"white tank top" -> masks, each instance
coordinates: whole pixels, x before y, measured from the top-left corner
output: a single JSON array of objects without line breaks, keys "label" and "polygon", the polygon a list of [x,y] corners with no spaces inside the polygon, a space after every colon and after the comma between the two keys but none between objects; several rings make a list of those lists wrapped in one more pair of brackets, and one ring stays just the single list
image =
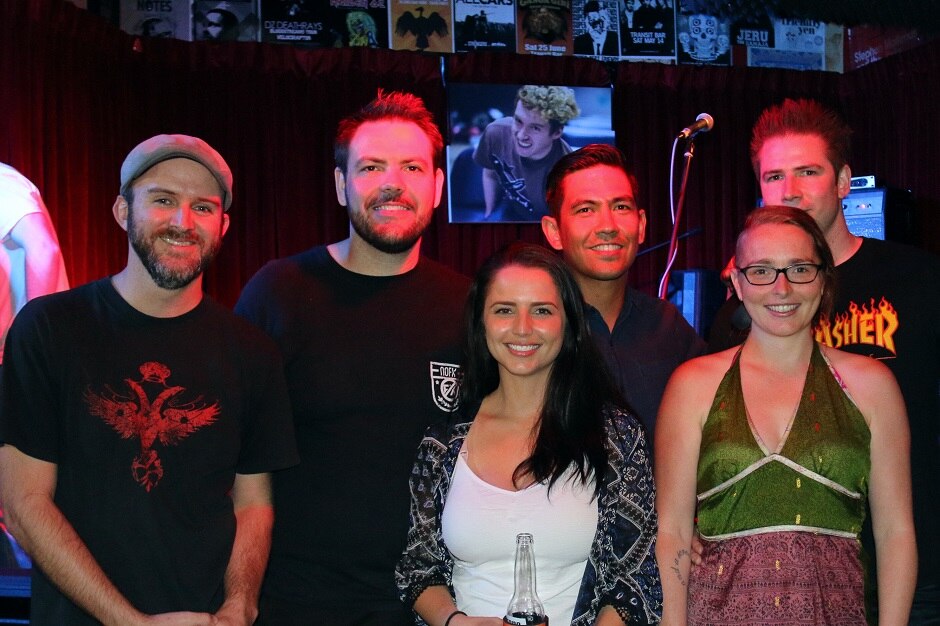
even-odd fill
[{"label": "white tank top", "polygon": [[568,480],[574,472],[572,467],[555,484],[549,497],[547,484],[539,483],[519,491],[510,491],[491,485],[475,475],[466,462],[467,450],[463,448],[458,458],[442,517],[443,540],[454,560],[453,580],[458,608],[472,616],[503,617],[513,592],[515,542],[517,533],[526,532],[533,534],[537,581],[537,592],[544,604],[552,626],[560,626],[570,624],[598,521],[597,501],[592,499],[593,483],[584,486],[577,480]]}]

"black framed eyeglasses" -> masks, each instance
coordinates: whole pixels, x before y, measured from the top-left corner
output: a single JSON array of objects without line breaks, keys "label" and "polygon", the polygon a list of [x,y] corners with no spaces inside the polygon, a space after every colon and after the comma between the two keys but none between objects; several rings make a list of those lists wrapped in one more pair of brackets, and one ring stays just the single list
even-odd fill
[{"label": "black framed eyeglasses", "polygon": [[791,284],[803,284],[813,282],[817,277],[822,265],[810,263],[797,263],[783,268],[777,268],[769,266],[755,265],[737,268],[749,283],[756,286],[763,286],[775,283],[781,272]]}]

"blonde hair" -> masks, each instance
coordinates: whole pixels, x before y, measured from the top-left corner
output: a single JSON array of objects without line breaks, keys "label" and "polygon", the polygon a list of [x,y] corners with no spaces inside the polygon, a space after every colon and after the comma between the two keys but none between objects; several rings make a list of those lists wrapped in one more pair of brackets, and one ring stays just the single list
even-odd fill
[{"label": "blonde hair", "polygon": [[550,124],[552,132],[556,132],[572,119],[580,115],[580,110],[576,101],[574,91],[568,87],[533,85],[525,85],[518,90],[516,100],[521,103],[526,109],[536,111]]}]

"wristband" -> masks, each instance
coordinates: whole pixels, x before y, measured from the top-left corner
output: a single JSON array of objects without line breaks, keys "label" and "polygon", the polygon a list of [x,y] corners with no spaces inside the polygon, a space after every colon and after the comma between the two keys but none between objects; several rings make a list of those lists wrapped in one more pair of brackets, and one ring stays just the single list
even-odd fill
[{"label": "wristband", "polygon": [[467,614],[460,610],[456,610],[450,614],[444,622],[443,626],[450,626],[450,622],[455,616],[460,615],[466,616]]}]

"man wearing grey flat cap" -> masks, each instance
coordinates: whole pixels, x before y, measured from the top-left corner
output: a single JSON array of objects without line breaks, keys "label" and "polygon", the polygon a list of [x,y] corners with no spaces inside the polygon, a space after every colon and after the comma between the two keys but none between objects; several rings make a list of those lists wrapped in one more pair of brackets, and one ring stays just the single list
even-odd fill
[{"label": "man wearing grey flat cap", "polygon": [[0,413],[0,489],[11,532],[33,558],[32,625],[70,624],[159,625],[250,624],[255,620],[259,585],[268,557],[273,516],[269,472],[298,463],[283,368],[275,345],[265,336],[202,293],[202,273],[216,254],[228,227],[233,175],[221,155],[202,140],[181,135],[158,135],[136,146],[122,165],[120,193],[112,208],[116,222],[129,234],[128,264],[119,273],[71,290],[33,300],[17,316],[6,343]]}]

